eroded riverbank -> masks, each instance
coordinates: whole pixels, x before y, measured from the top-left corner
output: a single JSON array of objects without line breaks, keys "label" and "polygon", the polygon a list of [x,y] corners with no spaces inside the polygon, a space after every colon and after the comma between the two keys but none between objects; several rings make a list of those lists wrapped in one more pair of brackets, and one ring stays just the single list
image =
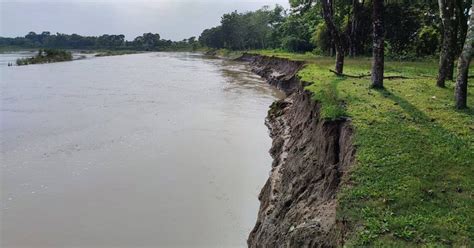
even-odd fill
[{"label": "eroded riverbank", "polygon": [[303,63],[279,58],[245,54],[239,60],[248,62],[253,67],[253,71],[264,78],[271,84],[287,93],[287,98],[274,102],[267,117],[267,122],[273,142],[270,152],[273,158],[272,171],[259,196],[261,204],[256,224],[249,237],[248,242],[249,247],[331,247],[341,245],[343,223],[337,223],[336,218],[337,194],[343,177],[354,161],[355,150],[352,144],[352,135],[353,131],[349,120],[343,119],[331,121],[320,117],[320,104],[312,99],[310,92],[303,89],[304,82],[300,81],[296,74],[303,67]]}]

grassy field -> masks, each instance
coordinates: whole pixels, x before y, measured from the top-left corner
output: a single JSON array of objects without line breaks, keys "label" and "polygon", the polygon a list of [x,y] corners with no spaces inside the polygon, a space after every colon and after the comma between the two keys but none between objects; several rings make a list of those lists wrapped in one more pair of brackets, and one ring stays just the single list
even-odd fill
[{"label": "grassy field", "polygon": [[[260,54],[307,61],[308,65],[298,74],[302,80],[310,83],[307,89],[314,93],[314,100],[322,102],[322,113],[325,118],[336,119],[343,116],[351,118],[355,130],[354,143],[357,150],[356,157],[357,161],[343,189],[339,194],[338,220],[347,220],[351,231],[348,246],[390,246],[395,247],[418,246],[436,247],[443,246],[474,247],[474,99],[472,84],[469,88],[468,104],[471,109],[460,111],[454,110],[454,97],[453,82],[448,82],[446,88],[435,87],[435,78],[438,64],[434,61],[414,62],[402,62],[390,61],[386,62],[386,75],[403,75],[412,79],[385,80],[385,90],[374,90],[369,88],[370,78],[355,79],[337,76],[327,70],[333,68],[334,62],[333,58],[325,58],[308,55],[259,51]],[[366,74],[370,72],[370,58],[346,59],[344,72],[353,75]]]}]

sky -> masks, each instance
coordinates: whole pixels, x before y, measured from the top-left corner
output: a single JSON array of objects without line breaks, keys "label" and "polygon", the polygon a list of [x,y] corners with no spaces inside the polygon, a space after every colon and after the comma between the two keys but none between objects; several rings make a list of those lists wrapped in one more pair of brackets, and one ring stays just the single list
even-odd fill
[{"label": "sky", "polygon": [[273,6],[279,4],[286,8],[290,7],[287,0],[140,0],[136,1],[130,0],[21,0],[14,1],[7,0],[0,0],[0,37],[12,37],[23,36],[32,31],[39,33],[46,31],[70,34],[75,33],[82,35],[124,34],[127,40],[132,40],[137,36],[147,32],[158,33],[163,39],[180,40],[194,36],[198,37],[202,30],[218,25],[223,14],[236,10],[240,12],[255,10],[265,5]]}]

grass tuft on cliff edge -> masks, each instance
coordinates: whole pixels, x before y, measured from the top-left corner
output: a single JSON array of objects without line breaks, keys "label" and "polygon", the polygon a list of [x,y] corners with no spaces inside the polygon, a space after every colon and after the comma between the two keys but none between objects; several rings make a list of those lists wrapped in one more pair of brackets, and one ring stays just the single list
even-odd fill
[{"label": "grass tuft on cliff edge", "polygon": [[[437,65],[436,61],[414,62],[386,62],[385,75],[401,75],[415,79],[384,80],[385,90],[369,89],[370,78],[357,79],[353,78],[339,77],[328,71],[334,66],[334,58],[318,58],[311,55],[299,55],[266,51],[258,51],[263,55],[282,57],[294,60],[304,60],[309,64],[299,72],[300,78],[310,84],[305,88],[314,93],[314,99],[322,103],[322,116],[330,120],[345,116],[349,116],[355,129],[354,142],[357,151],[355,164],[347,181],[338,195],[339,203],[337,217],[339,221],[347,221],[350,230],[347,246],[393,246],[397,247],[414,246],[461,246],[470,247],[474,246],[474,104],[473,85],[469,86],[468,105],[470,109],[462,111],[455,110],[453,106],[454,102],[453,83],[449,81],[446,89],[435,87],[435,76],[437,72]],[[366,74],[370,72],[371,58],[346,59],[344,72],[353,75]]]}]

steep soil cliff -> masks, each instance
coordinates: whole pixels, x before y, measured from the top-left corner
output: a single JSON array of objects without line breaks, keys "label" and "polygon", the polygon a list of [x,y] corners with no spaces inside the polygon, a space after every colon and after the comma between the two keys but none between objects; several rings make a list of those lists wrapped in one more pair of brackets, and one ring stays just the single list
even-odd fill
[{"label": "steep soil cliff", "polygon": [[289,61],[285,59],[246,54],[239,59],[250,63],[253,67],[254,72],[265,78],[268,82],[287,93],[287,97],[274,103],[271,107],[266,122],[273,140],[272,147],[270,151],[273,161],[271,173],[259,196],[261,204],[256,224],[248,239],[248,247],[331,247],[341,245],[341,235],[336,227],[336,196],[344,174],[354,161],[354,149],[351,142],[352,132],[350,121],[344,119],[332,121],[320,118],[319,111],[320,107],[319,103],[311,98],[311,93],[305,91],[296,74],[304,66],[302,62]]}]

